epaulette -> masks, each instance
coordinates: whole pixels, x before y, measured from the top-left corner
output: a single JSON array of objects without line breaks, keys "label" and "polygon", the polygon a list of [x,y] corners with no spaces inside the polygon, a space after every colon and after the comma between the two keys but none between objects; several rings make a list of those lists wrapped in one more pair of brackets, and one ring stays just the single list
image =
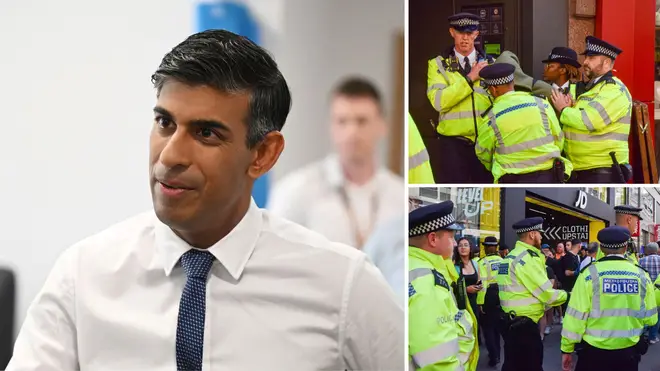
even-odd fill
[{"label": "epaulette", "polygon": [[492,110],[493,106],[491,103],[491,106],[486,109],[481,116],[481,118],[483,118],[488,115],[488,113]]},{"label": "epaulette", "polygon": [[416,294],[416,291],[413,286],[412,283],[409,283],[409,289],[408,287],[409,298]]},{"label": "epaulette", "polygon": [[537,257],[538,259],[539,255],[536,251],[529,249],[527,249],[528,252],[531,256],[536,257]]}]

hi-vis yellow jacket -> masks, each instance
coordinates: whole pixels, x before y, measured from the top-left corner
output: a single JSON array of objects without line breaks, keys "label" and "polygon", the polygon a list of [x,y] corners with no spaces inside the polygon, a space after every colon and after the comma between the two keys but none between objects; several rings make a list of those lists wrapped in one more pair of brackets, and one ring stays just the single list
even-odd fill
[{"label": "hi-vis yellow jacket", "polygon": [[430,163],[429,155],[418,129],[410,113],[408,113],[408,128],[409,132],[408,144],[409,177],[408,182],[410,184],[433,184],[435,183]]},{"label": "hi-vis yellow jacket", "polygon": [[567,141],[565,151],[567,157],[573,164],[575,170],[586,170],[596,168],[606,168],[612,166],[612,160],[609,153],[614,152],[619,164],[629,163],[628,137],[630,130],[632,107],[632,99],[626,86],[617,78],[608,73],[602,77],[592,88],[579,96],[573,107],[567,107],[561,112],[560,119]]},{"label": "hi-vis yellow jacket", "polygon": [[492,172],[495,182],[505,174],[523,174],[552,169],[555,158],[559,158],[564,162],[566,178],[571,174],[572,168],[571,162],[560,156],[564,143],[564,136],[553,108],[549,104],[547,100],[524,92],[511,92],[496,98],[491,109],[480,119],[477,142],[475,146],[476,155],[485,167]]},{"label": "hi-vis yellow jacket", "polygon": [[660,275],[659,275],[654,284],[655,288],[656,302],[656,306],[660,307]]},{"label": "hi-vis yellow jacket", "polygon": [[562,305],[567,299],[566,291],[553,289],[547,275],[547,271],[545,267],[545,257],[534,247],[518,240],[513,250],[503,260],[500,264],[497,279],[499,290],[500,303],[504,312],[514,312],[516,316],[526,316],[536,322],[544,315],[546,307]]},{"label": "hi-vis yellow jacket", "polygon": [[409,316],[409,351],[411,364],[410,370],[435,371],[476,370],[479,354],[479,348],[477,342],[477,323],[476,318],[468,302],[467,309],[459,310],[453,293],[452,284],[456,283],[458,276],[451,261],[412,246],[409,249]]},{"label": "hi-vis yellow jacket", "polygon": [[482,290],[478,292],[477,297],[477,305],[483,305],[488,287],[492,284],[497,284],[497,277],[500,263],[504,260],[497,254],[492,255],[488,255],[478,260],[479,270],[479,274],[482,279]]},{"label": "hi-vis yellow jacket", "polygon": [[573,352],[575,345],[583,340],[596,348],[610,350],[622,349],[633,346],[637,343],[646,326],[653,326],[657,321],[657,305],[654,287],[647,273],[641,268],[621,256],[607,256],[589,265],[577,278],[563,322],[561,350],[567,353]]},{"label": "hi-vis yellow jacket", "polygon": [[[454,53],[453,46],[441,55],[428,61],[428,84],[427,95],[430,102],[439,114],[437,132],[445,136],[460,136],[475,141],[475,128],[478,118],[491,104],[491,99],[486,90],[481,87],[481,79],[473,82],[464,74]],[[492,58],[477,50],[477,60],[484,60],[490,64],[494,62]]]}]

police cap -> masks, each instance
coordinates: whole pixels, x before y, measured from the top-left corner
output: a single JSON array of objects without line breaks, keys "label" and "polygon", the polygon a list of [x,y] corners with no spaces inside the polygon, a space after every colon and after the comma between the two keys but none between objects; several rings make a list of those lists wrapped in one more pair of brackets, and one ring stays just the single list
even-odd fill
[{"label": "police cap", "polygon": [[597,237],[600,243],[600,247],[603,249],[607,249],[616,250],[621,249],[627,247],[630,237],[630,233],[628,229],[623,227],[617,226],[612,226],[603,229],[598,232]]},{"label": "police cap", "polygon": [[499,243],[496,237],[492,236],[489,236],[485,237],[483,242],[482,243],[483,245],[488,246],[497,246]]},{"label": "police cap", "polygon": [[479,27],[479,22],[480,18],[476,15],[469,13],[458,13],[448,17],[448,20],[450,27],[455,29],[460,32],[471,32],[476,31]]},{"label": "police cap", "polygon": [[512,227],[517,234],[519,234],[532,231],[536,231],[543,232],[542,226],[544,221],[542,217],[534,217],[530,218],[526,218],[516,223],[514,223]]},{"label": "police cap", "polygon": [[627,214],[635,216],[642,220],[641,213],[642,209],[641,208],[628,205],[619,205],[614,207],[614,210],[616,214]]},{"label": "police cap", "polygon": [[479,76],[482,78],[485,85],[490,86],[504,85],[514,82],[514,76],[515,68],[513,65],[506,63],[496,63],[485,67],[480,71]]},{"label": "police cap", "polygon": [[409,237],[413,237],[423,235],[427,233],[433,232],[445,229],[450,230],[458,230],[463,229],[455,223],[455,216],[452,214],[454,205],[452,201],[445,201],[439,203],[421,207],[414,210],[409,213]]},{"label": "police cap", "polygon": [[593,36],[589,36],[585,38],[586,42],[586,50],[581,54],[588,56],[603,55],[609,57],[614,60],[622,53],[622,50],[613,45],[606,42]]}]

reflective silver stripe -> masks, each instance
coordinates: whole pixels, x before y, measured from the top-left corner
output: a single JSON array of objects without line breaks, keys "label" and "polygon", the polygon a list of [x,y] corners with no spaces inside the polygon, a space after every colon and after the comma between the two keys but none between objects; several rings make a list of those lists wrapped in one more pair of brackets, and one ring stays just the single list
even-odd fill
[{"label": "reflective silver stripe", "polygon": [[439,56],[435,58],[435,61],[438,68],[438,70],[442,76],[443,76],[446,81],[449,81],[448,76],[447,78],[446,72],[443,66],[442,60],[443,59]]},{"label": "reflective silver stripe", "polygon": [[568,330],[564,327],[561,332],[561,337],[578,342],[582,340],[582,336],[581,335],[574,332]]},{"label": "reflective silver stripe", "polygon": [[501,167],[507,169],[524,169],[542,164],[547,161],[555,158],[560,157],[559,151],[553,151],[553,152],[542,155],[532,159],[519,161],[511,163],[504,163],[500,164]]},{"label": "reflective silver stripe", "polygon": [[641,297],[640,312],[645,312],[646,310],[646,305],[645,301],[647,284],[647,273],[643,269],[639,268],[638,272],[641,279]]},{"label": "reflective silver stripe", "polygon": [[631,125],[631,116],[629,114],[625,116],[618,120],[618,123]]},{"label": "reflective silver stripe", "polygon": [[415,353],[412,357],[416,365],[421,368],[437,363],[449,357],[458,355],[459,349],[458,339],[453,339],[453,340],[440,344],[426,350]]},{"label": "reflective silver stripe", "polygon": [[569,306],[567,308],[566,315],[572,316],[573,317],[579,320],[583,321],[589,318],[589,314],[584,312],[579,311]]},{"label": "reflective silver stripe", "polygon": [[592,285],[592,303],[591,312],[600,312],[600,283],[597,269],[595,265],[589,265],[589,273],[591,277]]},{"label": "reflective silver stripe", "polygon": [[409,169],[413,169],[418,167],[422,165],[426,162],[430,160],[427,150],[424,149],[410,157],[409,158]]},{"label": "reflective silver stripe", "polygon": [[619,133],[611,132],[613,133],[607,133],[595,135],[578,133],[570,132],[565,132],[566,139],[576,141],[587,141],[594,142],[608,140],[628,141],[629,134]]},{"label": "reflective silver stripe", "polygon": [[527,290],[524,286],[519,284],[515,273],[516,268],[519,262],[527,255],[528,255],[528,251],[524,250],[523,252],[514,258],[510,266],[510,277],[512,282],[512,286],[516,286],[521,288],[525,290],[524,292],[527,292]]},{"label": "reflective silver stripe", "polygon": [[545,131],[547,136],[552,136],[549,124],[544,101],[540,98],[539,97],[535,97],[536,102],[538,107],[540,111],[541,117]]},{"label": "reflective silver stripe", "polygon": [[449,112],[444,114],[440,114],[440,117],[439,115],[441,121],[447,120],[462,119],[469,118],[473,118],[474,116],[472,111],[460,111],[458,112]]},{"label": "reflective silver stripe", "polygon": [[515,144],[508,146],[501,146],[496,149],[498,154],[510,154],[533,148],[547,144],[554,143],[555,139],[552,135],[544,136],[544,137],[527,141],[520,143]]},{"label": "reflective silver stripe", "polygon": [[627,308],[620,308],[618,309],[607,309],[600,311],[591,311],[588,316],[591,318],[620,317],[631,317],[640,319],[645,318],[651,316],[655,313],[657,313],[657,307],[647,311],[646,309],[635,310]]},{"label": "reflective silver stripe", "polygon": [[527,289],[523,286],[517,284],[515,285],[508,285],[498,284],[499,291],[511,293],[527,293]]},{"label": "reflective silver stripe", "polygon": [[[600,330],[587,328],[585,331],[585,335],[588,335],[596,337],[605,338],[628,338],[636,336],[640,336],[643,332],[643,328],[626,330]],[[563,336],[563,330],[562,333]]]},{"label": "reflective silver stripe", "polygon": [[415,370],[419,368],[420,367],[417,367],[414,361],[411,356],[409,363],[409,370]]},{"label": "reflective silver stripe", "polygon": [[536,298],[534,297],[530,297],[532,298],[527,298],[511,300],[501,300],[502,307],[503,306],[511,308],[520,307],[537,304],[541,302]]},{"label": "reflective silver stripe", "polygon": [[538,287],[531,293],[537,298],[543,294],[547,289],[551,288],[551,285],[549,281],[547,281],[539,287]]},{"label": "reflective silver stripe", "polygon": [[463,365],[467,363],[471,354],[472,353],[459,353],[459,357],[458,357],[461,364]]},{"label": "reflective silver stripe", "polygon": [[[505,145],[502,134],[500,132],[496,122],[496,117],[492,110],[491,109],[488,113],[488,117],[490,122],[490,127],[491,127],[493,131],[499,146],[500,147],[504,147]],[[496,150],[497,152],[497,147]]]},{"label": "reflective silver stripe", "polygon": [[593,101],[588,104],[592,107],[595,108],[601,117],[603,121],[605,126],[609,125],[613,122],[612,121],[607,112],[605,108],[600,102],[596,101]]},{"label": "reflective silver stripe", "polygon": [[417,279],[428,275],[432,275],[432,271],[430,269],[426,268],[417,268],[410,271],[409,272],[409,282],[411,282]]},{"label": "reflective silver stripe", "polygon": [[436,83],[431,85],[428,88],[428,93],[432,92],[432,90],[439,89],[441,90],[449,86],[443,83]]},{"label": "reflective silver stripe", "polygon": [[581,109],[581,114],[582,120],[585,126],[589,131],[593,131],[595,130],[593,125],[587,113],[584,109]]},{"label": "reflective silver stripe", "polygon": [[483,147],[480,146],[479,143],[475,143],[475,148],[476,152],[485,152],[491,154],[493,153],[493,149],[487,149]]},{"label": "reflective silver stripe", "polygon": [[557,300],[560,294],[560,291],[556,290],[552,293],[549,303],[555,303]]},{"label": "reflective silver stripe", "polygon": [[434,102],[433,105],[436,110],[439,111],[442,109],[441,98],[442,98],[443,90],[438,90],[434,98]]},{"label": "reflective silver stripe", "polygon": [[480,94],[484,95],[488,95],[488,92],[484,89],[480,87],[475,87],[474,90],[474,92]]}]

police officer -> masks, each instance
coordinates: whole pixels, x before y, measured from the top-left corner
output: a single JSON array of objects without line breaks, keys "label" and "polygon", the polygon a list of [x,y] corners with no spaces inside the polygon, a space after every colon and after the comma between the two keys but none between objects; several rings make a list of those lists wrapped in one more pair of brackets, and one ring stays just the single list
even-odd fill
[{"label": "police officer", "polygon": [[435,183],[430,163],[429,155],[424,143],[421,135],[410,113],[408,113],[409,146],[408,147],[409,175],[408,184],[433,184]]},{"label": "police officer", "polygon": [[494,60],[481,50],[476,49],[474,43],[479,34],[479,18],[475,15],[467,13],[460,13],[449,17],[450,32],[455,44],[439,56],[428,61],[428,86],[427,95],[430,102],[439,114],[437,130],[439,137],[439,144],[443,149],[443,156],[438,159],[439,164],[435,177],[438,183],[492,183],[492,177],[479,163],[474,153],[474,146],[478,116],[489,107],[491,102],[487,92],[480,86],[479,71]]},{"label": "police officer", "polygon": [[567,140],[565,151],[568,158],[573,164],[574,168],[571,183],[589,184],[624,183],[630,178],[632,173],[629,166],[628,136],[630,131],[632,101],[629,91],[621,81],[612,75],[615,60],[622,50],[602,40],[590,36],[586,38],[587,47],[585,52],[586,58],[583,64],[585,73],[590,80],[586,87],[586,91],[575,101],[569,96],[553,92],[552,101],[559,114],[559,118]]},{"label": "police officer", "polygon": [[545,312],[547,307],[558,306],[564,303],[567,299],[567,292],[553,289],[547,275],[545,264],[545,257],[540,253],[543,218],[535,217],[522,220],[514,224],[513,228],[518,235],[519,240],[506,258],[500,263],[497,278],[499,293],[500,304],[506,316],[503,326],[504,348],[504,360],[502,371],[541,371],[543,360],[543,345],[538,326],[538,322]]},{"label": "police officer", "polygon": [[509,64],[499,63],[484,68],[480,74],[490,93],[495,99],[491,108],[484,113],[479,126],[477,143],[475,147],[476,154],[483,166],[492,172],[495,182],[500,183],[561,183],[569,176],[572,168],[570,162],[561,157],[561,150],[564,144],[563,134],[554,111],[546,99],[520,91],[514,91],[514,74],[515,67]]},{"label": "police officer", "polygon": [[409,213],[409,352],[411,359],[411,370],[417,369],[428,371],[476,370],[479,354],[476,336],[476,319],[469,305],[465,288],[465,282],[461,282],[451,260],[453,249],[455,231],[460,229],[452,213],[454,204],[450,201],[418,208]]},{"label": "police officer", "polygon": [[578,60],[577,54],[573,49],[565,47],[554,47],[547,59],[542,61],[545,65],[543,76],[544,80],[552,84],[553,88],[566,95],[570,95],[572,100],[576,100],[578,95],[584,92],[585,86],[581,79],[580,73],[579,69],[581,65]]},{"label": "police officer", "polygon": [[489,361],[488,365],[492,367],[496,366],[500,361],[500,335],[498,329],[498,321],[501,310],[499,303],[499,298],[497,282],[497,276],[500,262],[503,260],[498,254],[498,241],[496,237],[492,236],[486,236],[483,243],[486,256],[478,260],[478,264],[481,278],[483,283],[483,289],[477,294],[477,304],[481,312],[480,319],[480,323],[488,352]]},{"label": "police officer", "polygon": [[578,353],[577,371],[625,370],[630,371],[638,370],[638,363],[648,347],[647,339],[641,336],[645,326],[653,326],[658,320],[654,287],[647,272],[623,257],[630,235],[629,229],[618,226],[612,226],[601,230],[597,237],[606,256],[586,267],[580,275],[573,290],[563,322],[561,345],[563,370],[570,370],[572,366],[572,353],[576,345],[581,342],[582,346]]},{"label": "police officer", "polygon": [[[626,228],[631,236],[637,231],[638,222],[642,220],[641,213],[641,208],[628,205],[618,205],[614,207],[615,215],[615,225]],[[628,241],[627,250],[626,248],[625,257],[635,264],[638,264],[637,252],[637,248],[631,237]],[[597,259],[603,258],[604,252],[600,249],[597,254]]]}]

